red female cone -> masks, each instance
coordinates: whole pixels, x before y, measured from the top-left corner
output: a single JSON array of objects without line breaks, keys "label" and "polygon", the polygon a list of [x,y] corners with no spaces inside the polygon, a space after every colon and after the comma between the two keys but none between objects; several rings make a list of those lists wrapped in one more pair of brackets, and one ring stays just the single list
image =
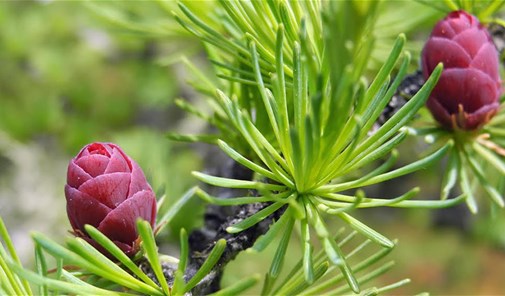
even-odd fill
[{"label": "red female cone", "polygon": [[[65,187],[65,194],[67,202],[67,214],[75,234],[85,239],[94,245],[98,246],[86,233],[84,226],[89,224],[95,227],[110,239],[128,255],[133,256],[137,250],[135,242],[138,237],[136,226],[136,219],[141,218],[147,221],[154,227],[156,216],[156,201],[155,196],[142,171],[138,164],[125,154],[119,146],[111,143],[93,143],[84,147],[75,158],[69,162],[67,174],[67,183]],[[103,248],[97,248],[103,252]]]},{"label": "red female cone", "polygon": [[430,75],[439,62],[443,62],[444,68],[441,76],[428,101],[427,106],[436,120],[444,127],[450,129],[475,130],[487,123],[496,113],[499,107],[499,100],[502,90],[499,72],[499,64],[498,53],[488,31],[481,24],[476,17],[460,10],[449,13],[446,18],[436,24],[422,52],[422,68],[425,79]]}]

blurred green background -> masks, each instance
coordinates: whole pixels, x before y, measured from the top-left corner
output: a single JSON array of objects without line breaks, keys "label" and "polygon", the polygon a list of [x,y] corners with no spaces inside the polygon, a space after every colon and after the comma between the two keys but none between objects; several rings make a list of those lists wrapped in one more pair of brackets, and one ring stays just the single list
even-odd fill
[{"label": "blurred green background", "polygon": [[[153,2],[114,2],[100,3],[29,1],[1,1],[0,6],[0,180],[0,212],[25,263],[30,264],[33,252],[29,235],[31,230],[42,231],[58,241],[63,241],[70,227],[66,220],[65,203],[63,192],[67,163],[85,144],[95,141],[115,141],[142,166],[159,199],[164,193],[172,203],[197,182],[189,172],[204,169],[214,153],[205,145],[191,145],[170,142],[164,135],[169,131],[197,132],[206,128],[199,120],[185,114],[173,104],[175,97],[196,100],[198,95],[186,82],[188,78],[187,69],[178,61],[184,53],[204,68],[208,67],[200,44],[180,28],[172,19],[168,7],[161,7]],[[389,258],[397,261],[397,266],[380,280],[386,284],[407,277],[414,282],[393,292],[400,294],[411,294],[428,291],[435,295],[505,294],[505,216],[503,212],[485,212],[472,218],[464,206],[453,210],[434,211],[414,210],[385,210],[363,211],[361,218],[389,237],[399,239],[399,245]],[[160,235],[162,251],[177,256],[177,231],[181,226],[190,229],[202,224],[203,205],[195,198],[176,218],[167,232]],[[437,167],[403,179],[398,183],[373,190],[393,196],[420,184],[425,195],[436,197],[439,183]],[[266,272],[274,249],[263,255],[241,254],[226,270],[223,285],[228,284],[254,271]],[[417,39],[409,44],[414,56],[427,32],[420,31],[413,34]],[[393,36],[386,36],[378,42],[379,51],[387,42]],[[415,143],[405,143],[405,153],[411,153]],[[293,240],[293,256],[297,257],[298,243]],[[211,2],[200,2],[199,5],[213,6]]]}]

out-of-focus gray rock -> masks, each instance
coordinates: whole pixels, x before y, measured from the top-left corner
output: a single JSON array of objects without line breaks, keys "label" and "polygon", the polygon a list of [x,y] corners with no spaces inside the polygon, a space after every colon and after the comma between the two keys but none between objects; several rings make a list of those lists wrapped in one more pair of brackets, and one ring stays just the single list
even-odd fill
[{"label": "out-of-focus gray rock", "polygon": [[63,240],[69,227],[66,217],[65,200],[63,193],[63,188],[66,176],[66,168],[68,159],[60,153],[36,143],[23,144],[12,139],[0,131],[0,214],[4,221],[19,255],[24,264],[29,264],[33,258],[33,244],[29,234],[33,231],[40,231],[59,242]]}]

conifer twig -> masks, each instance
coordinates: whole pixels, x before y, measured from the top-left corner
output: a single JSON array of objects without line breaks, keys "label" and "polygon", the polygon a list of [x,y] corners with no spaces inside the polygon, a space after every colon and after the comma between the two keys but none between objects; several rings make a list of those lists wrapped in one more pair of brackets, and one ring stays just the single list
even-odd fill
[{"label": "conifer twig", "polygon": [[[203,263],[214,246],[219,239],[225,239],[227,243],[226,248],[219,262],[214,266],[213,271],[207,276],[192,290],[193,294],[198,295],[208,294],[220,290],[220,281],[224,266],[238,255],[242,251],[252,246],[258,237],[266,233],[270,225],[279,218],[284,209],[282,208],[259,223],[241,232],[232,234],[225,231],[228,227],[237,223],[265,208],[270,203],[256,203],[230,207],[225,207],[214,205],[208,205],[204,218],[204,226],[192,232],[189,238],[190,257],[186,271],[185,277],[190,279]],[[252,178],[252,172],[231,159],[226,159],[223,165],[217,168],[216,175],[229,178],[251,180]],[[237,196],[238,190],[226,188],[221,188],[215,195],[224,198],[230,198]],[[249,195],[253,196],[255,192],[249,192]],[[221,160],[224,156],[218,158]]]}]

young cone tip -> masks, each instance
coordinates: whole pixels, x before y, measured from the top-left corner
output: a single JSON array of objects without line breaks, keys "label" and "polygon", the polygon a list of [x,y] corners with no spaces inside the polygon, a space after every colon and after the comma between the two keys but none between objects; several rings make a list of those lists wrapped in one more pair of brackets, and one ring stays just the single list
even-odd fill
[{"label": "young cone tip", "polygon": [[499,99],[502,93],[501,79],[499,73],[499,54],[488,31],[479,21],[476,17],[464,11],[460,10],[451,12],[443,19],[436,24],[422,51],[421,64],[423,75],[425,79],[432,73],[438,63],[442,62],[444,66],[443,72],[426,105],[436,120],[445,128],[450,129],[475,130],[480,128],[488,122],[497,112],[499,108]]},{"label": "young cone tip", "polygon": [[139,236],[136,227],[137,218],[147,220],[153,228],[156,218],[156,198],[139,165],[133,160],[118,146],[112,143],[92,143],[85,146],[69,163],[67,173],[67,183],[65,187],[65,194],[67,202],[67,214],[75,235],[81,237],[99,249],[103,253],[107,253],[95,241],[90,238],[85,229],[85,225],[89,224],[95,227],[112,241],[129,256],[133,256],[139,248],[137,240]]}]

